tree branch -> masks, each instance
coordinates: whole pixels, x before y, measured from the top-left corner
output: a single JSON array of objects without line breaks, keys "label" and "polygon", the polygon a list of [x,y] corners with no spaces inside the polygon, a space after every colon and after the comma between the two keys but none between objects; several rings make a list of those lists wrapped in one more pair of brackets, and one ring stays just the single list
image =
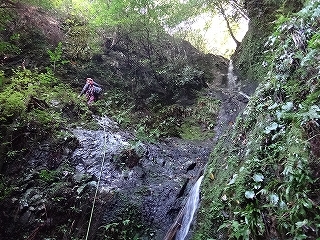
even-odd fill
[{"label": "tree branch", "polygon": [[221,3],[217,3],[217,6],[219,11],[223,17],[226,22],[229,33],[232,38],[235,42],[237,46],[237,48],[240,44],[240,43],[236,38],[233,33],[232,28],[231,28],[229,20]]},{"label": "tree branch", "polygon": [[231,0],[231,4],[233,8],[235,8],[240,15],[247,20],[249,20],[249,18],[247,14],[247,12],[244,6],[241,6],[237,1],[233,0],[232,2]]}]

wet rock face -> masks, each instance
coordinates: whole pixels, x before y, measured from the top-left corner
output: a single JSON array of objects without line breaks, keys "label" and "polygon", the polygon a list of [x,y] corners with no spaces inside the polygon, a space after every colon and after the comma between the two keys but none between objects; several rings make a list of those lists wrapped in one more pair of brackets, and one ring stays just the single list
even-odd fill
[{"label": "wet rock face", "polygon": [[[104,165],[101,173],[100,192],[107,192],[114,197],[110,203],[105,205],[103,210],[99,213],[102,217],[100,224],[96,223],[96,225],[109,225],[112,223],[120,224],[119,219],[138,222],[143,226],[135,230],[146,239],[162,239],[176,215],[185,199],[191,186],[197,179],[206,162],[211,149],[209,145],[203,147],[193,143],[189,143],[175,139],[169,139],[165,142],[154,144],[147,144],[137,143],[134,147],[128,142],[134,140],[128,134],[120,131],[115,132],[103,131],[90,131],[78,129],[73,131],[80,142],[80,147],[74,153],[72,157],[72,161],[78,171],[93,176],[98,179],[100,175],[101,164],[104,160]],[[105,235],[109,230],[97,230],[99,236]]]},{"label": "wet rock face", "polygon": [[[30,156],[26,156],[27,163],[22,167],[10,170],[13,175],[22,170],[25,174],[15,182],[15,188],[9,197],[0,202],[0,208],[4,211],[0,212],[0,236],[6,239],[20,239],[24,237],[38,239],[53,237],[60,239],[67,239],[71,237],[85,237],[96,189],[99,182],[89,235],[90,239],[133,239],[136,235],[143,239],[162,239],[185,201],[189,191],[197,179],[207,160],[212,147],[211,143],[188,142],[173,138],[156,144],[145,144],[133,141],[134,137],[129,133],[123,132],[109,118],[96,118],[102,128],[98,130],[73,129],[73,140],[66,138],[66,142],[59,154],[53,157],[50,145],[43,144]],[[75,149],[70,147],[75,141],[78,145]]]},{"label": "wet rock face", "polygon": [[[90,130],[80,127],[62,132],[65,137],[58,141],[58,147],[51,142],[42,143],[28,155],[6,170],[6,175],[10,175],[12,180],[8,182],[8,186],[14,186],[0,204],[0,236],[7,240],[28,238],[33,239],[54,238],[58,239],[83,238],[89,230],[89,239],[133,239],[137,236],[141,239],[163,239],[181,209],[184,205],[190,190],[202,172],[215,142],[221,133],[227,128],[232,127],[235,118],[247,102],[240,83],[231,84],[222,80],[220,84],[214,83],[209,85],[208,93],[212,98],[221,100],[221,108],[215,129],[216,138],[206,142],[186,141],[175,138],[170,138],[156,144],[142,143],[136,140],[133,134],[121,130],[111,119],[98,117],[94,118],[100,127],[96,130]],[[89,220],[92,212],[92,220],[89,228]]]}]

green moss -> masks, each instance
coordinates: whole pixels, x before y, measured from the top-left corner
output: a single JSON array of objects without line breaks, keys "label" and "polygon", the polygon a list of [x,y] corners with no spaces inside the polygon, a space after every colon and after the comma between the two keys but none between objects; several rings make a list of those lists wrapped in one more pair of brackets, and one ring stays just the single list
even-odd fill
[{"label": "green moss", "polygon": [[2,132],[0,154],[2,160],[1,165],[6,161],[17,159],[25,153],[27,149],[31,149],[34,144],[39,144],[43,139],[48,138],[59,129],[68,125],[67,119],[72,119],[73,122],[79,121],[86,112],[82,109],[87,109],[85,103],[80,103],[72,89],[66,85],[62,84],[58,84],[58,79],[54,76],[52,72],[42,73],[35,71],[16,69],[14,74],[1,90],[0,99],[0,121]]},{"label": "green moss", "polygon": [[232,57],[236,69],[238,74],[243,81],[247,80],[255,82],[262,82],[268,71],[268,69],[265,65],[266,61],[264,52],[266,51],[266,44],[270,35],[274,31],[274,27],[276,27],[276,19],[280,16],[287,17],[302,8],[302,1],[296,1],[288,0],[286,1],[262,1],[263,9],[249,9],[249,11],[253,11],[252,16],[250,16],[249,28],[240,46]]},{"label": "green moss", "polygon": [[195,105],[184,110],[184,116],[183,120],[179,129],[180,135],[183,139],[200,140],[211,139],[214,135],[213,127],[214,128],[216,122],[216,118],[219,110],[220,103],[218,100],[207,97],[199,97]]},{"label": "green moss", "polygon": [[41,170],[39,173],[39,178],[44,181],[48,183],[50,183],[54,181],[58,176],[58,172],[54,170],[54,171],[45,170]]},{"label": "green moss", "polygon": [[[252,25],[253,30],[250,29],[244,38],[239,49],[238,49],[233,57],[234,63],[235,68],[237,73],[241,79],[256,82],[261,82],[263,78],[267,72],[267,69],[261,64],[263,61],[263,56],[262,52],[264,51],[263,47],[262,47],[267,40],[267,36],[268,30],[272,29],[272,26],[266,26],[261,27],[260,21],[257,23]],[[257,33],[257,29],[261,28],[262,33]],[[258,24],[259,28],[256,26]],[[255,31],[251,33],[250,31]]]},{"label": "green moss", "polygon": [[276,13],[275,11],[280,3],[268,3],[267,1],[263,1],[263,9],[257,9],[253,10],[254,14],[251,18],[249,23],[249,27],[247,33],[242,41],[240,46],[236,51],[232,57],[234,64],[237,73],[243,81],[248,80],[254,82],[261,82],[266,74],[268,69],[264,65],[264,58],[265,44],[267,41],[270,34],[273,30],[274,26],[274,22],[276,19]]},{"label": "green moss", "polygon": [[25,97],[22,93],[18,92],[16,92],[12,90],[13,91],[7,91],[4,93],[0,95],[0,104],[2,105],[1,110],[1,115],[0,120],[1,122],[5,122],[18,116],[24,113],[26,109],[25,101]]},{"label": "green moss", "polygon": [[183,139],[196,140],[204,140],[205,136],[202,133],[201,127],[196,125],[191,124],[193,123],[187,122],[189,123],[183,123],[180,129],[181,133],[180,134]]}]

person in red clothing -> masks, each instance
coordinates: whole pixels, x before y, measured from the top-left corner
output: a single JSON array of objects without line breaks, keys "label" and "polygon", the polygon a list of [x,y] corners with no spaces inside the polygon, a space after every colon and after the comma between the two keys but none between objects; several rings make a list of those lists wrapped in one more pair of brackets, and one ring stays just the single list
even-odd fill
[{"label": "person in red clothing", "polygon": [[90,104],[95,101],[97,101],[100,94],[102,90],[101,86],[97,83],[91,78],[87,78],[86,81],[86,83],[82,89],[82,90],[78,97],[81,97],[85,93],[88,101],[87,103]]}]

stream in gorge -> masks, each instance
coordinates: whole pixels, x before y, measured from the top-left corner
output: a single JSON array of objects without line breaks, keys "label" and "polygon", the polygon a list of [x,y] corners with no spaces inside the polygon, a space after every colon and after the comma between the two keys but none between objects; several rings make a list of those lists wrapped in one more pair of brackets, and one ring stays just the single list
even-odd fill
[{"label": "stream in gorge", "polygon": [[[238,80],[233,71],[232,60],[229,64],[226,84],[209,88],[209,93],[212,97],[221,101],[221,104],[217,119],[216,125],[214,129],[215,135],[212,144],[212,148],[222,134],[228,129],[233,127],[236,118],[246,105],[250,97],[241,90],[241,84]],[[191,236],[190,229],[192,226],[200,200],[200,188],[201,182],[204,176],[201,175],[190,191],[186,202],[175,219],[175,220],[169,229],[164,239],[167,240],[182,240],[189,239]]]},{"label": "stream in gorge", "polygon": [[[218,88],[208,93],[221,101],[221,105],[219,113],[217,119],[217,123],[214,129],[215,133],[214,142],[215,143],[227,128],[232,128],[236,118],[246,105],[250,97],[241,90],[241,85],[238,81],[238,77],[234,74],[232,61],[230,59],[228,70],[227,79],[227,83],[225,87]],[[193,221],[195,221],[194,217],[200,201],[200,187],[202,180],[204,176],[202,174],[199,178],[190,191],[185,206],[181,210],[175,221],[167,233],[165,240],[169,240],[173,239],[178,240],[182,240],[189,239],[192,233],[189,233],[190,228]]]}]

